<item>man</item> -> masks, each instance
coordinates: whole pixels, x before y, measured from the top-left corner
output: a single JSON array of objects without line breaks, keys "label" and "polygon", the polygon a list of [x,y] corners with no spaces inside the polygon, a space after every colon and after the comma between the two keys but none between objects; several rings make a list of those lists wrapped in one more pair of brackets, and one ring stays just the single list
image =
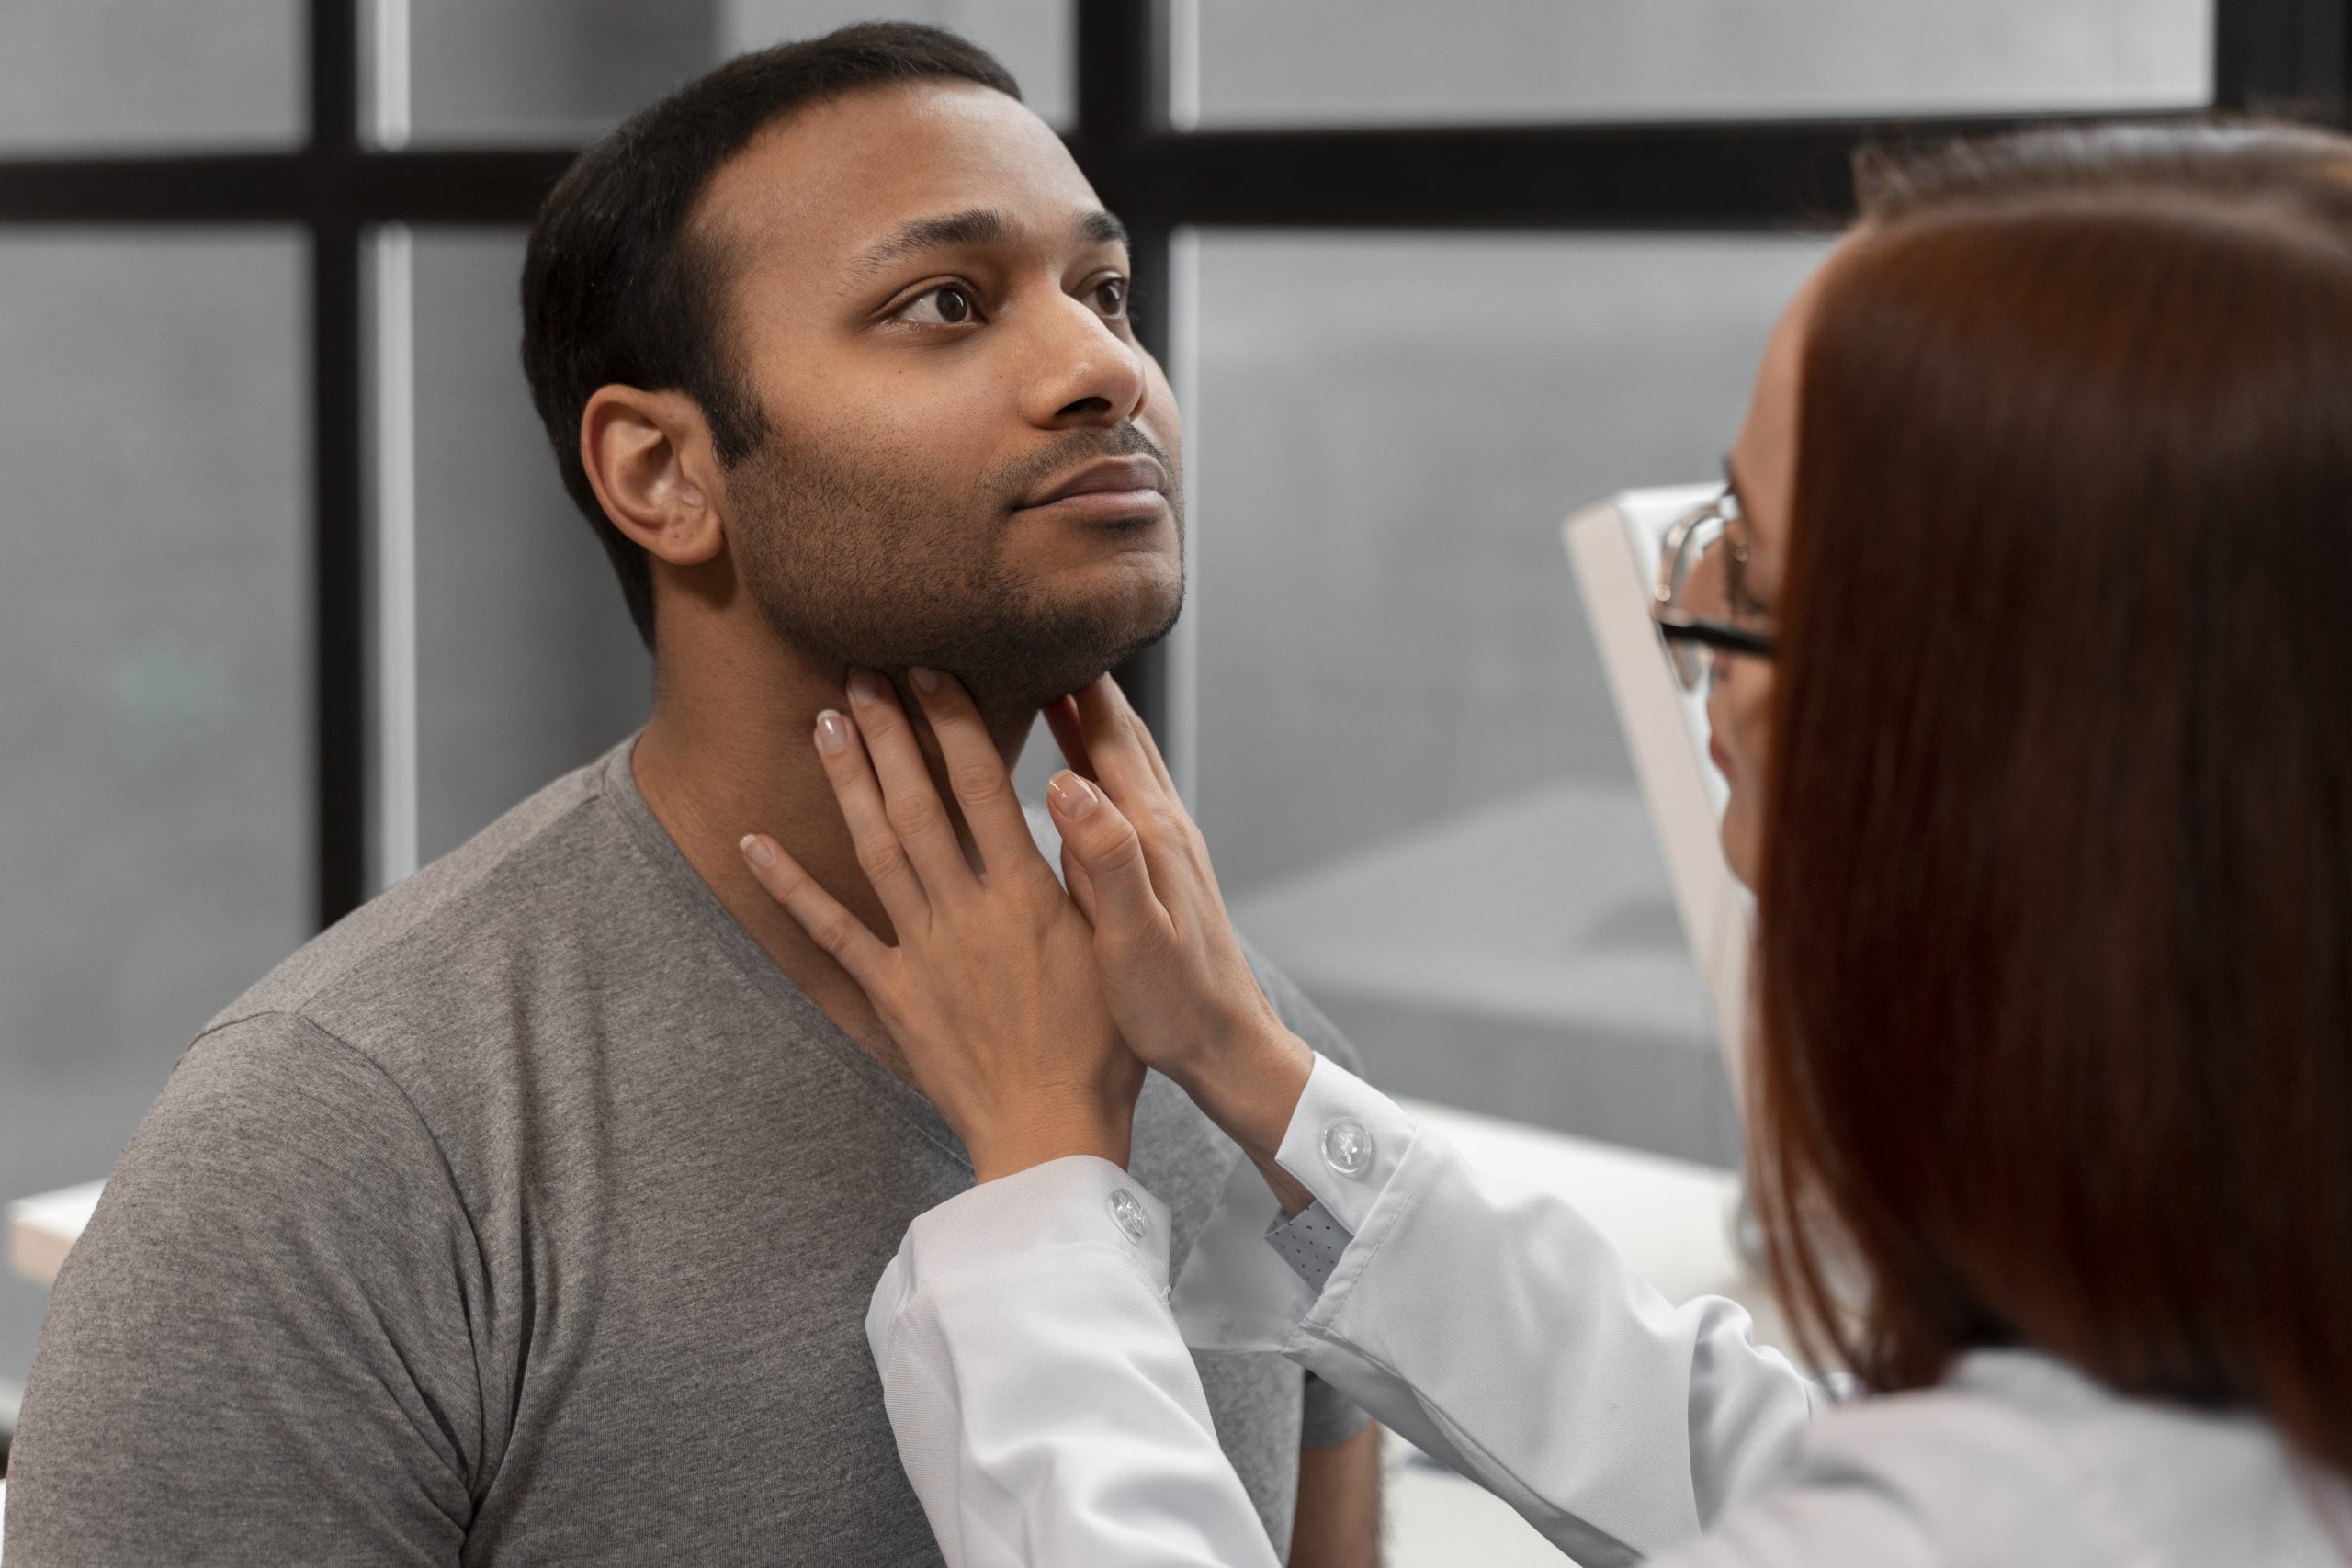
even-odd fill
[{"label": "man", "polygon": [[[976,693],[1009,759],[1038,708],[1165,632],[1182,599],[1178,431],[1169,387],[1127,325],[1120,229],[995,62],[946,33],[876,25],[738,60],[645,113],[583,155],[548,200],[525,268],[526,364],[568,484],[612,554],[658,669],[648,728],[306,946],[201,1034],[128,1150],[61,1279],[26,1400],[7,1506],[8,1563],[933,1563],[939,1559],[893,1448],[861,1325],[868,1295],[910,1217],[970,1184],[970,1168],[854,984],[768,900],[735,852],[745,831],[770,832],[875,929],[886,931],[809,741],[854,671],[944,668]],[[1277,1546],[1299,1563],[1370,1563],[1376,1552],[1376,1435],[1278,1357],[1204,1356],[1217,1428]],[[1136,1115],[1135,1174],[1174,1208],[1180,1257],[1238,1156],[1170,1084],[1152,1081]],[[1287,981],[1261,978],[1290,1024],[1337,1055],[1345,1048]]]}]

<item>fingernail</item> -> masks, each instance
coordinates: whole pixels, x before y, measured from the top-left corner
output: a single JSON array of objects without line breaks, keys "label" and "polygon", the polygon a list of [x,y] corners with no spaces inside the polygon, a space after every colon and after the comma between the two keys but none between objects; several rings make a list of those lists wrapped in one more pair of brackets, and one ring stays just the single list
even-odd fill
[{"label": "fingernail", "polygon": [[1080,819],[1093,810],[1100,798],[1091,784],[1071,772],[1066,770],[1056,774],[1049,782],[1049,794],[1067,818],[1074,821]]},{"label": "fingernail", "polygon": [[940,677],[937,671],[923,667],[910,667],[909,671],[910,680],[916,689],[925,694],[934,694],[940,687]]},{"label": "fingernail", "polygon": [[747,834],[740,840],[739,849],[748,863],[755,869],[765,869],[775,863],[775,853],[766,841],[755,834]]},{"label": "fingernail", "polygon": [[853,669],[848,672],[845,683],[850,699],[858,704],[870,704],[877,700],[881,694],[881,685],[877,678],[870,671],[861,669]]},{"label": "fingernail", "polygon": [[837,711],[829,708],[820,712],[816,720],[815,741],[820,750],[829,753],[838,753],[847,746],[849,739],[848,721]]}]

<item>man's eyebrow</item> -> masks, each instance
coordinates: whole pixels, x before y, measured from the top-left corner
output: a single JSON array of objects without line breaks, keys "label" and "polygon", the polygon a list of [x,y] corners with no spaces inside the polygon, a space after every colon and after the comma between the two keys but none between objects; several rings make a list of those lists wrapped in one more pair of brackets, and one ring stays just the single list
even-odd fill
[{"label": "man's eyebrow", "polygon": [[954,213],[908,220],[882,241],[865,251],[852,264],[853,276],[861,281],[912,256],[945,249],[975,247],[1002,242],[1012,231],[1012,223],[1000,210],[974,209]]},{"label": "man's eyebrow", "polygon": [[1092,245],[1119,245],[1125,247],[1130,243],[1128,231],[1117,217],[1106,210],[1096,209],[1081,219],[1078,226],[1079,236],[1083,243]]}]

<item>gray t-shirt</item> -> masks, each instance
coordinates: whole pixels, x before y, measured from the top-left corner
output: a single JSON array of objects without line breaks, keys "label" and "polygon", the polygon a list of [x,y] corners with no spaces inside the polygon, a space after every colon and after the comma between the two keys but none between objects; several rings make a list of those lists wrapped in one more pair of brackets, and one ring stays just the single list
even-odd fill
[{"label": "gray t-shirt", "polygon": [[[912,1217],[971,1185],[963,1149],[928,1102],[874,1062],[772,963],[689,866],[636,791],[627,745],[528,799],[472,841],[317,937],[211,1023],[185,1055],[117,1167],[92,1224],[60,1275],[25,1400],[7,1493],[7,1568],[73,1564],[936,1564],[940,1558],[899,1462],[861,1325],[871,1290]],[[1218,1432],[1278,1548],[1287,1551],[1299,1450],[1345,1437],[1363,1418],[1279,1356],[1205,1356],[1200,1365]],[[1154,1076],[1137,1110],[1132,1170],[1172,1208],[1179,1260],[1239,1156],[1177,1089]],[[1330,1025],[1280,976],[1260,967],[1270,998],[1310,1043],[1353,1065]]]}]

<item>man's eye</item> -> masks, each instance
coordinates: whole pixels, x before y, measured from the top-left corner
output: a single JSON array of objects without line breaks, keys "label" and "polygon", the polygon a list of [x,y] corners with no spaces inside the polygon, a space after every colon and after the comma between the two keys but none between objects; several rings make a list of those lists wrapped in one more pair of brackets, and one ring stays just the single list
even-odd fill
[{"label": "man's eye", "polygon": [[1125,279],[1114,277],[1105,280],[1097,286],[1093,293],[1097,306],[1106,317],[1113,319],[1124,318],[1127,312],[1128,286]]},{"label": "man's eye", "polygon": [[899,319],[923,324],[966,324],[977,317],[976,304],[968,288],[961,285],[949,284],[937,287],[917,297],[900,310]]}]

